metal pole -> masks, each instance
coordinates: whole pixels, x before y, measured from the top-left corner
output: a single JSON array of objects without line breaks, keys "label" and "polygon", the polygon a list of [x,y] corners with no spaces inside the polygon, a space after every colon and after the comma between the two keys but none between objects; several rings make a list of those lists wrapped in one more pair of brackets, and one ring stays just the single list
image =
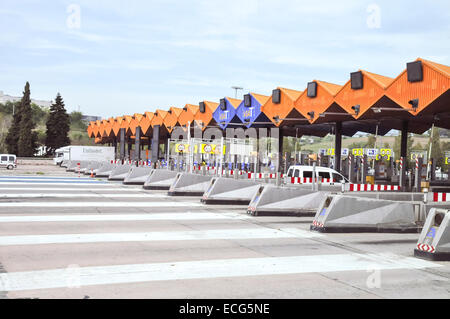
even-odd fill
[{"label": "metal pole", "polygon": [[430,135],[429,150],[427,161],[427,176],[429,176],[431,167],[430,165],[430,161],[432,154],[431,156],[432,148],[433,137],[434,129],[434,124],[433,122],[431,129]]}]

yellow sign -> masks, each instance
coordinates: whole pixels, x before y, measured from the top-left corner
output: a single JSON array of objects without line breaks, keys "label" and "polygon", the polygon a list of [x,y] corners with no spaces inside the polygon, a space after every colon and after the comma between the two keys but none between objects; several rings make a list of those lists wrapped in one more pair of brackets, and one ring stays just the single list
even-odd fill
[{"label": "yellow sign", "polygon": [[381,155],[381,157],[387,157],[387,161],[388,159],[389,161],[392,154],[392,149],[380,149],[380,154],[376,156],[376,160],[379,160]]},{"label": "yellow sign", "polygon": [[355,156],[363,156],[364,154],[364,149],[360,148],[356,149],[352,149],[352,154]]},{"label": "yellow sign", "polygon": [[449,161],[449,157],[445,157],[445,164],[450,164]]},{"label": "yellow sign", "polygon": [[331,148],[327,150],[327,155],[330,156],[334,156],[335,154],[335,149],[333,148]]},{"label": "yellow sign", "polygon": [[189,151],[189,144],[181,144],[179,143],[175,145],[175,151],[178,153],[188,153]]},{"label": "yellow sign", "polygon": [[201,153],[204,154],[214,154],[215,149],[216,145],[214,144],[201,144]]}]

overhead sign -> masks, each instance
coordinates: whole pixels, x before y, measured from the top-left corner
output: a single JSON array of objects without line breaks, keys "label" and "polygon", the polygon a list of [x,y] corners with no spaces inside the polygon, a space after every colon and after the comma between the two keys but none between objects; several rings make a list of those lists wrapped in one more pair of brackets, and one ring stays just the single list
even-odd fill
[{"label": "overhead sign", "polygon": [[371,149],[366,149],[366,155],[370,157],[376,157],[378,154],[378,149],[370,148]]},{"label": "overhead sign", "polygon": [[352,149],[352,154],[353,156],[357,156],[362,157],[364,154],[364,149],[362,148],[358,148],[356,149]]},{"label": "overhead sign", "polygon": [[425,162],[427,159],[427,151],[411,151],[410,154],[411,161],[415,161],[417,159],[415,158],[421,157]]},{"label": "overhead sign", "polygon": [[[326,155],[329,156],[335,156],[335,150],[334,148],[330,148],[326,150]],[[347,148],[342,148],[341,151],[341,156],[348,156],[349,152],[349,149]]]},{"label": "overhead sign", "polygon": [[390,160],[391,157],[393,153],[392,149],[380,149],[379,155],[378,153],[375,159],[380,160],[380,158],[385,157],[388,159],[386,160]]}]

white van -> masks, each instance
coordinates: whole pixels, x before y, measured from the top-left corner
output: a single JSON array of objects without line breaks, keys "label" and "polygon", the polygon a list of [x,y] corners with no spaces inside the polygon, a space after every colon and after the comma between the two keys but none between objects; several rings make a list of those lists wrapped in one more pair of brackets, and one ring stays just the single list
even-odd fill
[{"label": "white van", "polygon": [[13,169],[17,167],[16,155],[8,154],[0,154],[0,168],[2,168]]},{"label": "white van", "polygon": [[[290,166],[286,176],[286,182],[289,183],[301,184],[306,183],[312,183],[313,171],[313,166],[299,165]],[[315,169],[316,174],[316,178],[319,178],[322,183],[325,184],[348,183],[348,181],[343,175],[336,171],[330,168],[326,167],[322,167],[316,166]]]}]

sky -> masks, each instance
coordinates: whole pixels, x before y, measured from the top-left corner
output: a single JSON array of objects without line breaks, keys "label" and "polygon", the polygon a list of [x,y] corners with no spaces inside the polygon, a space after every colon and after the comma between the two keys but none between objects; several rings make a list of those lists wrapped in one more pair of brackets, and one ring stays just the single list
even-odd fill
[{"label": "sky", "polygon": [[405,68],[407,63],[420,57],[450,66],[450,0],[414,1],[323,0],[319,1],[283,0],[199,0],[189,1],[159,0],[155,1],[79,0],[66,1],[58,0],[0,0],[0,90],[9,95],[21,96],[26,81],[30,81],[32,99],[53,100],[58,92],[62,95],[69,111],[80,109],[84,114],[108,117],[183,106],[188,103],[197,104],[203,100],[217,101],[226,96],[235,97],[232,85],[245,88],[238,96],[250,92],[270,95],[272,90],[279,86],[300,90],[304,90],[308,81],[321,80],[343,85],[349,78],[349,73],[361,69],[395,78]]}]

